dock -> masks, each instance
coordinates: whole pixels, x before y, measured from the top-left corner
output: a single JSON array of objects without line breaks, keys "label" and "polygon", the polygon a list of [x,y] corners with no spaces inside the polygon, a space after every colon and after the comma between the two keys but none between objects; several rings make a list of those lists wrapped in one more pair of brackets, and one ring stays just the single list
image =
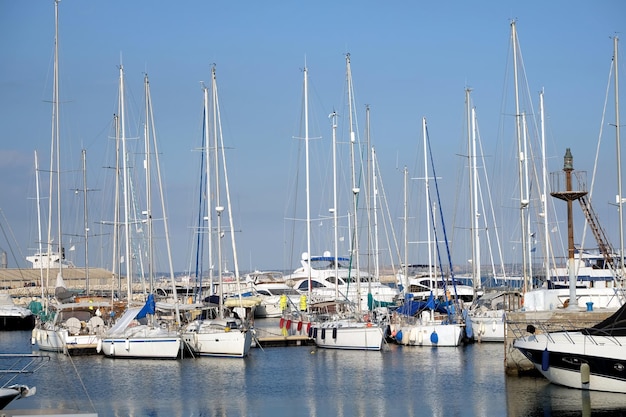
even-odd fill
[{"label": "dock", "polygon": [[[304,328],[299,331],[291,330],[286,336],[276,321],[276,326],[270,325],[262,325],[258,327],[255,327],[256,336],[253,340],[253,347],[263,348],[270,347],[294,347],[315,345],[314,341],[308,336]],[[275,324],[271,320],[270,323]]]}]

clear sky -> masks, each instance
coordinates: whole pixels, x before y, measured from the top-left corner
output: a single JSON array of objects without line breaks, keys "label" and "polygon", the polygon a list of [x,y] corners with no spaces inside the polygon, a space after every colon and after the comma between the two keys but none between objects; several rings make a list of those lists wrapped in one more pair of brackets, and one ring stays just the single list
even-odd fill
[{"label": "clear sky", "polygon": [[[396,228],[401,240],[403,187],[402,168],[406,165],[412,178],[421,176],[421,118],[427,118],[436,166],[445,188],[441,205],[458,208],[458,167],[465,152],[465,89],[469,87],[479,116],[484,152],[501,167],[516,168],[505,143],[514,140],[510,114],[503,103],[511,101],[510,84],[511,60],[510,21],[516,19],[529,91],[537,112],[539,91],[545,88],[549,171],[560,171],[566,146],[572,149],[576,169],[592,172],[601,125],[615,36],[626,34],[626,3],[620,0],[582,1],[337,1],[298,2],[294,1],[92,1],[62,0],[59,7],[63,161],[69,199],[83,207],[71,189],[82,188],[80,151],[86,148],[91,207],[92,234],[102,230],[96,223],[113,216],[98,210],[99,202],[114,195],[103,178],[112,115],[117,112],[118,65],[123,62],[132,105],[140,114],[144,73],[149,73],[167,200],[175,270],[188,270],[190,263],[192,221],[197,199],[198,153],[192,151],[201,143],[202,81],[210,82],[211,65],[216,64],[233,202],[241,269],[292,269],[298,265],[285,254],[290,252],[286,216],[296,161],[290,161],[299,131],[302,95],[302,69],[306,63],[311,81],[311,103],[318,115],[315,134],[329,150],[331,131],[327,115],[345,102],[345,54],[350,52],[359,123],[363,128],[365,104],[371,106],[371,132]],[[42,170],[49,166],[54,25],[54,1],[1,0],[0,5],[0,168],[1,248],[9,253],[9,267],[36,250],[37,230],[34,151],[38,151]],[[616,178],[614,97],[609,98],[593,204],[615,244],[618,221],[615,208]],[[82,209],[68,208],[67,239],[80,244],[81,225]],[[94,243],[91,265],[110,267],[98,243]],[[84,263],[79,248],[71,256],[79,266]],[[459,252],[455,263],[464,263],[467,255]],[[491,185],[498,186],[498,173],[492,174]],[[514,202],[498,201],[499,206],[515,206]],[[619,72],[626,74],[623,55]],[[295,253],[306,250],[298,241]]]}]

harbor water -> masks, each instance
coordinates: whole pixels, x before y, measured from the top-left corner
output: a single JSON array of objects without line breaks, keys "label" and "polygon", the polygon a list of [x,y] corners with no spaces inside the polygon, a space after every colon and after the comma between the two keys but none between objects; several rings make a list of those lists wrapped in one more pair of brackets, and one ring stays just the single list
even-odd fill
[{"label": "harbor water", "polygon": [[[13,382],[37,387],[35,396],[14,401],[6,409],[70,409],[98,413],[99,417],[118,416],[274,416],[500,416],[626,416],[626,395],[588,392],[553,386],[541,377],[506,376],[504,370],[504,346],[499,343],[482,343],[453,348],[427,348],[387,345],[382,352],[322,350],[313,346],[254,348],[246,359],[208,358],[187,358],[176,360],[141,360],[113,359],[98,355],[73,357],[52,353],[45,365],[34,373],[19,376]],[[30,332],[2,332],[0,336],[0,353],[31,353]]]}]

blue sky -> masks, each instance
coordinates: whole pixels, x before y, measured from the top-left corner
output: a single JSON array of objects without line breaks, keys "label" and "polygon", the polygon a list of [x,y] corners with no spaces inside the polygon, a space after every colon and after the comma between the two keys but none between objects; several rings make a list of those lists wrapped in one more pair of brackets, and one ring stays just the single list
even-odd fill
[{"label": "blue sky", "polygon": [[[111,118],[117,107],[118,65],[123,62],[128,87],[140,112],[144,71],[149,75],[167,197],[175,270],[189,269],[192,218],[197,194],[197,149],[201,139],[202,81],[209,82],[211,65],[216,64],[232,194],[241,269],[291,269],[297,266],[290,254],[286,215],[296,161],[291,160],[299,129],[302,95],[302,68],[307,65],[311,83],[311,103],[319,120],[312,123],[327,150],[332,132],[326,115],[345,102],[345,53],[350,53],[360,127],[364,126],[364,105],[371,106],[371,135],[398,230],[402,211],[402,167],[407,166],[413,177],[420,177],[421,119],[426,116],[446,207],[458,207],[458,167],[466,137],[464,132],[465,88],[472,87],[472,100],[477,109],[485,153],[497,162],[491,182],[499,187],[497,169],[516,166],[508,149],[513,133],[510,114],[510,21],[516,18],[529,92],[536,112],[539,90],[545,88],[549,171],[560,171],[566,146],[572,148],[576,169],[592,172],[601,123],[613,48],[612,36],[626,34],[626,4],[621,1],[533,1],[329,2],[123,1],[91,2],[64,0],[60,3],[60,50],[63,159],[70,190],[77,187],[81,148],[87,149],[89,188],[97,189],[96,202],[113,195],[102,178]],[[34,150],[38,151],[42,168],[49,165],[54,18],[54,2],[5,0],[0,3],[0,111],[2,123],[0,153],[2,223],[4,234],[0,247],[9,253],[9,266],[35,250],[37,235],[34,178]],[[615,207],[607,203],[616,195],[614,112],[610,95],[594,195],[594,208],[617,246],[615,230],[618,224]],[[80,211],[69,208],[73,220],[65,221],[68,235],[80,233]],[[91,263],[108,267],[104,249],[94,243]],[[97,219],[112,216],[89,208],[95,234]],[[467,255],[459,251],[455,262],[464,263]],[[509,243],[507,252],[514,261],[515,251]],[[76,264],[85,263],[77,252]]]}]

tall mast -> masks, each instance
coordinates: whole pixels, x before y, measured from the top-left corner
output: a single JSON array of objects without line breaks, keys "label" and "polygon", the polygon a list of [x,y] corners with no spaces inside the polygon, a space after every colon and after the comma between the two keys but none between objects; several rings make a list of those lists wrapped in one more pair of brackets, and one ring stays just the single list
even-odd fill
[{"label": "tall mast", "polygon": [[623,221],[623,209],[622,186],[621,161],[620,129],[619,98],[618,53],[618,43],[619,39],[616,35],[614,38],[614,63],[615,69],[614,82],[615,86],[614,91],[615,96],[616,140],[617,167],[618,195],[619,230],[620,244],[620,255],[621,277],[623,280],[625,276],[624,255],[624,244]]},{"label": "tall mast", "polygon": [[350,136],[350,146],[352,173],[353,214],[354,216],[353,257],[355,260],[355,271],[357,290],[357,312],[361,312],[360,273],[359,253],[358,212],[358,196],[360,189],[357,184],[356,171],[356,136],[354,128],[353,111],[352,105],[353,101],[352,79],[351,75],[350,54],[346,54],[346,65],[348,88],[349,120]]},{"label": "tall mast", "polygon": [[545,245],[544,252],[545,256],[544,267],[545,279],[550,280],[550,240],[548,228],[548,223],[549,219],[548,214],[548,206],[547,197],[548,193],[547,182],[547,161],[545,137],[544,97],[543,89],[540,93],[540,109],[541,131],[542,161],[543,182],[542,209],[543,207],[544,245]]},{"label": "tall mast", "polygon": [[524,282],[523,292],[530,290],[530,279],[527,268],[527,236],[526,217],[525,213],[528,207],[529,202],[525,194],[524,180],[523,171],[524,161],[526,157],[523,150],[522,137],[522,125],[519,98],[517,54],[518,56],[518,43],[516,29],[516,22],[512,20],[511,25],[513,56],[514,81],[515,101],[516,134],[518,155],[518,174],[520,205],[520,224],[522,255],[522,274]]},{"label": "tall mast", "polygon": [[473,222],[474,246],[475,250],[474,257],[475,285],[479,290],[482,286],[481,269],[480,233],[479,226],[480,211],[478,201],[478,182],[477,161],[476,138],[477,134],[476,117],[476,110],[473,106],[471,110],[472,134],[471,162],[472,166],[472,184],[473,194],[472,198],[473,202]]},{"label": "tall mast", "polygon": [[[210,126],[209,87],[203,85],[204,117],[204,142],[203,142],[205,157],[205,173],[206,177],[205,184],[205,188],[206,210],[207,216],[206,220],[207,228],[208,263],[209,283],[210,295],[213,295],[214,275],[213,232],[213,209],[211,206],[211,180],[212,176],[211,169],[211,159]],[[200,291],[203,290],[201,285]],[[200,270],[200,275],[203,273]]]},{"label": "tall mast", "polygon": [[[332,121],[332,141],[333,149],[332,147],[333,163],[333,206],[331,210],[331,213],[333,217],[334,239],[334,259],[335,277],[338,277],[338,221],[337,180],[337,157],[336,153],[337,143],[336,139],[337,119],[337,113],[333,112],[330,116]],[[335,300],[339,299],[339,292],[338,285],[335,285]]]},{"label": "tall mast", "polygon": [[149,293],[153,293],[154,279],[153,243],[152,201],[151,170],[151,159],[150,128],[149,124],[150,120],[150,95],[148,74],[144,74],[145,114],[144,136],[145,156],[144,163],[145,175],[146,197],[146,209],[145,213],[148,232],[148,251],[147,255],[148,259],[148,267]]},{"label": "tall mast", "polygon": [[221,200],[219,166],[219,154],[220,146],[218,138],[217,117],[217,103],[215,102],[216,70],[214,65],[212,68],[212,80],[211,84],[213,95],[213,123],[214,173],[215,210],[217,215],[217,227],[216,231],[217,235],[217,261],[218,269],[219,291],[219,309],[220,317],[224,317],[224,311],[223,298],[224,294],[223,285],[222,244],[221,246],[222,220],[221,216],[225,208],[221,204]]},{"label": "tall mast", "polygon": [[[422,123],[423,144],[424,158],[424,173],[425,191],[426,213],[427,247],[428,245],[428,267],[430,282],[433,282],[436,278],[434,255],[432,246],[431,231],[431,203],[429,189],[428,164],[428,150],[427,127],[426,118],[423,116]],[[430,313],[432,318],[434,313],[431,309]],[[431,291],[432,289],[432,284],[431,285]]]},{"label": "tall mast", "polygon": [[87,195],[88,190],[87,185],[86,162],[86,149],[82,149],[82,154],[83,180],[83,208],[84,226],[85,248],[85,267],[86,289],[86,293],[88,297],[90,293],[89,270],[89,256],[88,247],[89,227],[88,218]]},{"label": "tall mast", "polygon": [[[52,127],[51,160],[50,192],[53,194],[55,178],[56,180],[56,211],[57,217],[56,222],[57,254],[59,262],[59,270],[58,275],[62,280],[63,274],[62,270],[64,253],[62,240],[61,191],[61,178],[60,155],[61,147],[60,143],[59,76],[59,13],[58,6],[60,0],[55,0],[55,27],[54,52],[53,98]],[[53,243],[52,230],[52,214],[54,210],[52,208],[54,199],[51,194],[49,202],[48,245],[47,257],[49,262],[51,260]]]},{"label": "tall mast", "polygon": [[310,174],[309,151],[309,143],[308,98],[308,71],[306,65],[303,71],[304,77],[304,99],[305,133],[305,175],[306,187],[305,185],[306,193],[306,224],[308,268],[308,300],[311,301],[312,286],[311,267],[312,269],[311,256],[311,224],[310,201]]},{"label": "tall mast", "polygon": [[123,194],[124,214],[125,253],[125,258],[124,260],[126,272],[127,286],[127,302],[129,306],[132,298],[132,275],[131,246],[130,230],[129,195],[130,191],[128,173],[128,159],[126,143],[125,126],[124,74],[123,65],[119,66],[119,79],[120,86],[119,99],[119,110],[122,153],[122,178],[123,182],[122,189]]}]

